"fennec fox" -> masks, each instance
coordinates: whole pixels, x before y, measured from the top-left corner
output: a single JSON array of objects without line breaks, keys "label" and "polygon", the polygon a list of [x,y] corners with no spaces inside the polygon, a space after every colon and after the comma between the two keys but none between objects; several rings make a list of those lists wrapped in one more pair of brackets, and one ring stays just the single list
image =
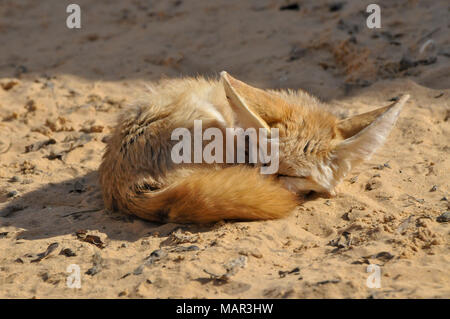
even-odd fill
[{"label": "fennec fox", "polygon": [[[166,80],[152,86],[146,104],[137,106],[123,115],[108,142],[99,171],[99,176],[106,208],[133,214],[151,221],[185,223],[206,223],[225,219],[252,220],[281,218],[291,212],[297,204],[297,193],[311,191],[333,194],[335,187],[350,171],[355,165],[367,159],[382,145],[392,129],[403,106],[409,97],[405,95],[391,105],[343,120],[339,120],[325,109],[317,99],[302,91],[286,91],[264,90],[252,87],[222,72],[219,81],[200,78]],[[270,141],[270,129],[278,129],[278,140],[279,158],[278,172],[265,176],[257,169],[261,165],[206,163],[175,163],[171,156],[172,149],[178,141],[172,140],[172,132],[178,128],[184,128],[193,133],[195,120],[202,120],[202,133],[208,128],[217,128],[225,132],[225,128],[260,129],[267,132]]]}]

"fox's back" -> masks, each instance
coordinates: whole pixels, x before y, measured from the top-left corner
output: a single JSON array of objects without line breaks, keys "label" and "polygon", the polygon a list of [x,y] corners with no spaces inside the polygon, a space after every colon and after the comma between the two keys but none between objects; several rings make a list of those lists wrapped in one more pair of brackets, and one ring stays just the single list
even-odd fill
[{"label": "fox's back", "polygon": [[218,80],[209,80],[201,78],[190,78],[167,80],[162,81],[155,85],[149,87],[149,93],[145,98],[145,102],[143,106],[148,112],[143,116],[153,116],[160,113],[165,117],[169,113],[169,119],[175,123],[180,124],[185,124],[179,127],[188,127],[195,120],[200,120],[208,122],[208,120],[217,120],[223,125],[233,126],[234,121],[233,114],[227,102],[224,91]]},{"label": "fox's back", "polygon": [[[225,94],[217,81],[211,81],[201,78],[190,78],[186,79],[164,80],[149,87],[149,91],[144,98],[122,114],[112,135],[110,136],[99,172],[105,200],[112,207],[116,206],[114,198],[123,197],[129,189],[145,185],[152,189],[162,189],[176,179],[174,175],[174,166],[171,160],[171,149],[176,142],[171,139],[172,132],[177,128],[185,128],[192,131],[194,120],[201,120],[204,127],[232,127],[234,119],[231,111],[227,103]],[[178,165],[176,168],[179,174],[186,167],[191,165]]]}]

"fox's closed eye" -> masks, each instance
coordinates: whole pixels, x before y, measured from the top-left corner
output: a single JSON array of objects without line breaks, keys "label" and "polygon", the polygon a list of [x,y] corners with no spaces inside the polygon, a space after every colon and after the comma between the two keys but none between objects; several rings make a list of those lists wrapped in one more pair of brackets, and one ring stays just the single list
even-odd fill
[{"label": "fox's closed eye", "polygon": [[278,177],[284,177],[295,178],[299,178],[304,179],[308,177],[304,176],[298,176],[292,175],[282,174],[278,174]]},{"label": "fox's closed eye", "polygon": [[312,190],[304,194],[304,198],[309,199],[310,199],[317,195],[318,193],[315,191]]}]

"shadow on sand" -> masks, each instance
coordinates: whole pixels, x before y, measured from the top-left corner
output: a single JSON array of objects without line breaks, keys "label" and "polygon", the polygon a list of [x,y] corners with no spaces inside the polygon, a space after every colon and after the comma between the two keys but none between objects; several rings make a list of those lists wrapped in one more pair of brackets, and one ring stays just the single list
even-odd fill
[{"label": "shadow on sand", "polygon": [[12,226],[24,229],[16,238],[30,240],[56,237],[69,234],[74,234],[79,230],[97,231],[106,234],[109,239],[116,240],[135,241],[155,233],[162,237],[167,236],[176,229],[180,228],[195,232],[209,231],[213,225],[189,225],[169,223],[165,225],[146,221],[136,217],[118,212],[111,212],[104,207],[99,186],[97,180],[97,170],[85,175],[58,183],[51,183],[13,199],[0,211],[0,226]]}]

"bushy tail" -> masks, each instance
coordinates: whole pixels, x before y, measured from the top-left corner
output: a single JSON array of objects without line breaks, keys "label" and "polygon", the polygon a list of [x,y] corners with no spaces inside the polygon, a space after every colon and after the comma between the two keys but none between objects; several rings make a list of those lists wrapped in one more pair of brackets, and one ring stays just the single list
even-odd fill
[{"label": "bushy tail", "polygon": [[191,175],[166,188],[162,191],[136,194],[130,194],[127,205],[131,213],[148,220],[153,221],[185,223],[207,223],[226,219],[241,220],[259,220],[280,218],[291,212],[297,204],[295,195],[285,189],[270,177],[261,176],[256,169],[239,166],[235,166],[219,170],[211,168],[206,168],[196,171]]}]

